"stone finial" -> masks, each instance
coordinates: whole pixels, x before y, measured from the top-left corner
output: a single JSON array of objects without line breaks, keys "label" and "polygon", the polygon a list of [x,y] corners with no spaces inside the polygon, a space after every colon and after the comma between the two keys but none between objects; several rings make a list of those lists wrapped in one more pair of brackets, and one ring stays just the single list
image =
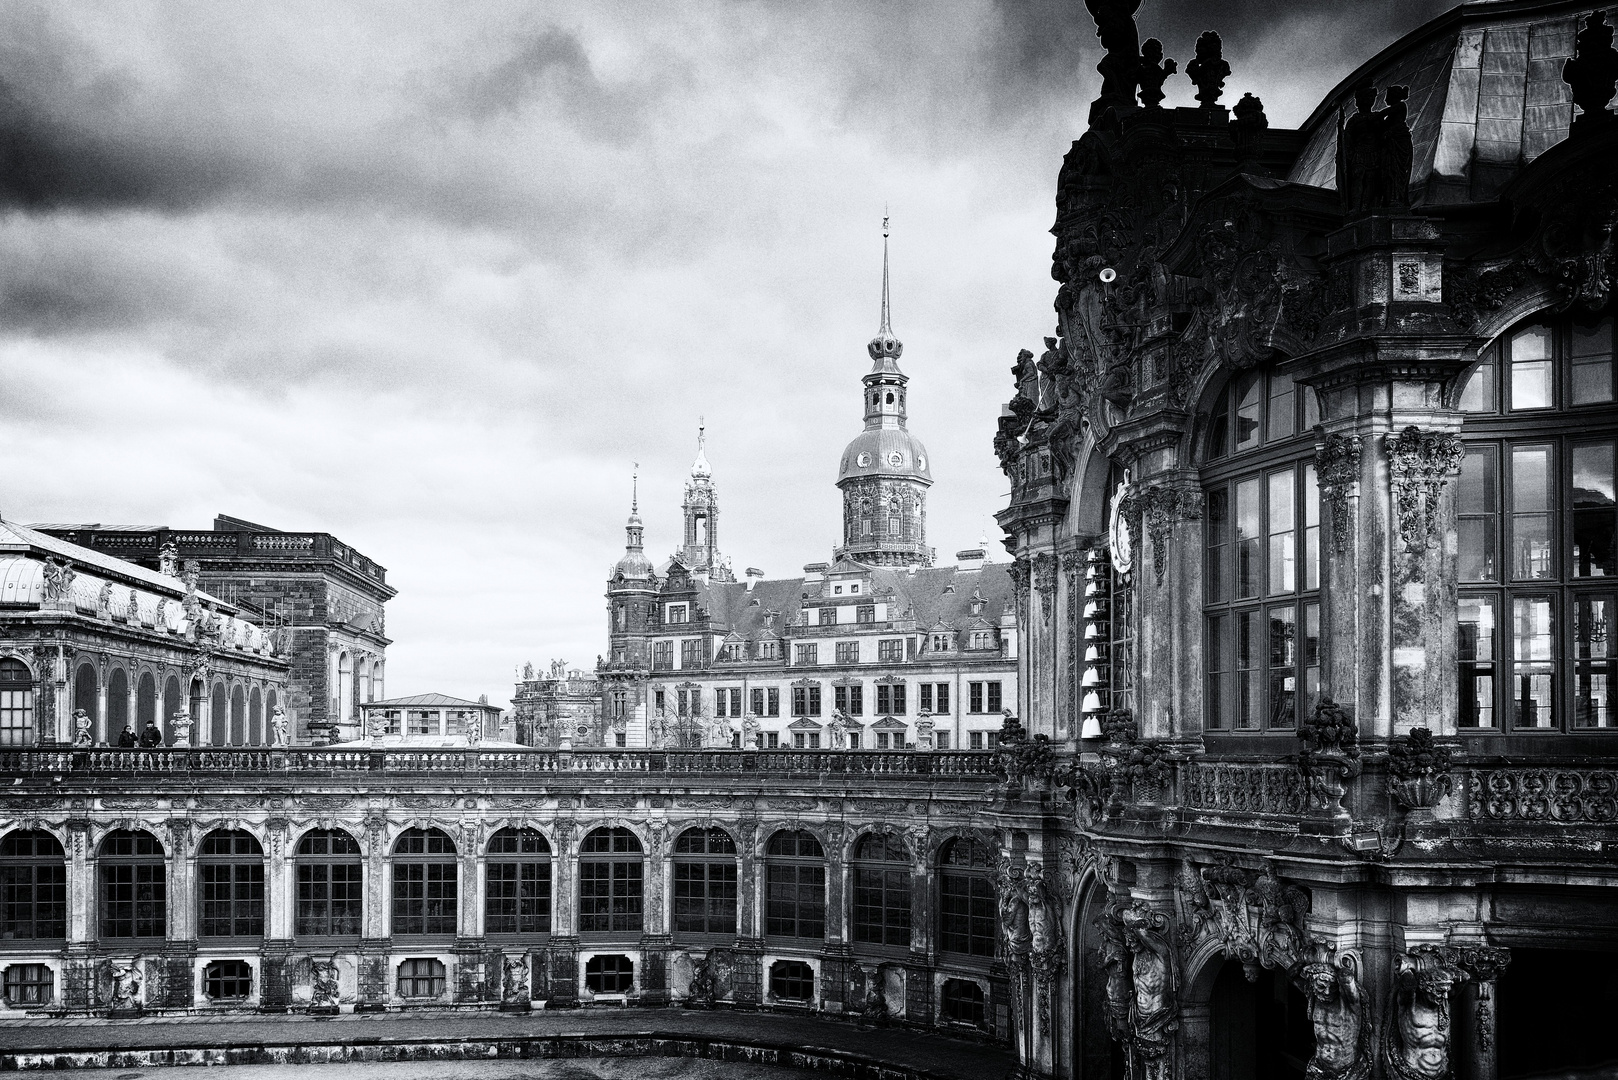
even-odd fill
[{"label": "stone finial", "polygon": [[1206,31],[1199,36],[1195,48],[1195,57],[1186,67],[1186,74],[1198,88],[1197,99],[1204,109],[1216,108],[1223,91],[1224,83],[1231,73],[1230,65],[1222,58],[1222,42],[1218,32]]},{"label": "stone finial", "polygon": [[1139,90],[1138,95],[1142,105],[1148,108],[1158,108],[1165,95],[1162,87],[1167,78],[1177,72],[1177,63],[1173,58],[1163,58],[1163,45],[1157,38],[1150,38],[1141,45],[1141,60],[1138,71]]},{"label": "stone finial", "polygon": [[1576,54],[1564,63],[1562,78],[1570,86],[1574,103],[1583,113],[1574,118],[1570,134],[1577,136],[1592,133],[1612,120],[1612,114],[1607,111],[1607,106],[1618,90],[1618,52],[1613,45],[1614,29],[1607,24],[1601,10],[1588,14],[1576,39]]},{"label": "stone finial", "polygon": [[1091,107],[1089,121],[1093,127],[1110,107],[1134,106],[1141,65],[1140,43],[1134,17],[1142,0],[1085,0],[1086,7],[1094,20],[1105,54],[1096,67],[1103,80],[1100,94]]},{"label": "stone finial", "polygon": [[1246,93],[1232,110],[1234,118],[1229,122],[1228,129],[1236,147],[1238,162],[1245,163],[1256,161],[1262,151],[1268,124],[1261,99],[1250,93]]}]

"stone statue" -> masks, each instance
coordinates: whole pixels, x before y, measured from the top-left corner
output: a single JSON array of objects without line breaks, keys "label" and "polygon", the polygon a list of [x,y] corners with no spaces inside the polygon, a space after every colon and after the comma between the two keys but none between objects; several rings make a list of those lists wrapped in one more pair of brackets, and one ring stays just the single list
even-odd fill
[{"label": "stone statue", "polygon": [[1374,109],[1377,93],[1375,86],[1366,85],[1356,89],[1354,93],[1356,112],[1340,125],[1336,168],[1338,189],[1345,213],[1368,208],[1374,201],[1372,187],[1377,169],[1377,153]]},{"label": "stone statue", "polygon": [[338,1009],[340,1002],[340,975],[336,953],[325,959],[314,959],[311,964],[311,1008],[325,1011]]},{"label": "stone statue", "polygon": [[379,740],[387,734],[388,721],[380,711],[373,711],[369,716],[367,731],[370,738],[374,740]]},{"label": "stone statue", "polygon": [[1407,209],[1410,204],[1409,183],[1413,154],[1411,133],[1408,124],[1408,104],[1409,89],[1405,86],[1389,86],[1385,93],[1386,108],[1378,113],[1380,152],[1379,160],[1381,179],[1378,193],[1383,206],[1398,209]]},{"label": "stone statue", "polygon": [[717,987],[710,956],[705,955],[694,960],[692,974],[688,990],[688,1001],[710,1005],[717,999]]},{"label": "stone statue", "polygon": [[1411,141],[1407,113],[1408,87],[1390,86],[1386,93],[1386,109],[1374,111],[1378,91],[1373,85],[1362,85],[1353,92],[1356,112],[1339,127],[1336,171],[1338,188],[1346,216],[1379,209],[1403,209],[1409,206],[1409,175],[1412,157]]},{"label": "stone statue", "polygon": [[1570,87],[1574,103],[1583,113],[1573,119],[1570,135],[1581,136],[1611,122],[1613,116],[1606,108],[1614,96],[1618,77],[1618,50],[1613,47],[1614,29],[1606,24],[1603,12],[1595,11],[1587,16],[1576,40],[1576,54],[1564,63],[1562,78]]},{"label": "stone statue", "polygon": [[1384,1031],[1384,1052],[1389,1076],[1396,1080],[1442,1080],[1449,1076],[1450,996],[1453,986],[1467,977],[1448,963],[1442,950],[1435,945],[1417,945],[1396,959],[1391,1007]]},{"label": "stone statue", "polygon": [[523,667],[522,672],[522,681],[533,681],[535,672],[532,662],[526,662]]},{"label": "stone statue", "polygon": [[524,1006],[529,1004],[531,999],[531,970],[529,958],[526,953],[503,955],[502,1005]]},{"label": "stone statue", "polygon": [[91,733],[91,721],[85,709],[75,709],[72,714],[74,727],[74,746],[85,748],[93,746],[93,737]]},{"label": "stone statue", "polygon": [[756,717],[749,715],[743,718],[742,728],[743,736],[742,740],[744,749],[758,749],[760,738],[760,725]]},{"label": "stone statue", "polygon": [[140,957],[124,963],[109,960],[108,977],[110,981],[110,1007],[115,1010],[138,1010],[141,1006],[142,977],[140,971]]},{"label": "stone statue", "polygon": [[273,733],[276,745],[283,746],[289,745],[288,720],[284,708],[278,703],[272,711],[270,722],[270,726]]},{"label": "stone statue", "polygon": [[1100,95],[1090,108],[1089,123],[1094,126],[1110,107],[1134,106],[1140,67],[1140,48],[1135,16],[1142,0],[1085,0],[1086,6],[1095,23],[1105,54],[1096,69],[1103,79]]},{"label": "stone statue", "polygon": [[1368,1074],[1372,1064],[1367,1045],[1370,1031],[1356,959],[1347,953],[1334,964],[1331,960],[1332,946],[1317,947],[1316,957],[1300,967],[1295,983],[1308,1000],[1308,1014],[1314,1032],[1315,1050],[1307,1069],[1306,1080],[1358,1080]]},{"label": "stone statue", "polygon": [[476,714],[468,718],[465,724],[466,745],[470,749],[478,749],[481,745],[483,734],[483,720],[481,714]]},{"label": "stone statue", "polygon": [[935,723],[929,715],[923,713],[916,723],[916,749],[921,750],[931,750],[936,749]]},{"label": "stone statue", "polygon": [[1150,108],[1159,108],[1164,95],[1162,87],[1166,79],[1177,72],[1177,62],[1171,58],[1164,60],[1162,42],[1155,38],[1149,38],[1141,46],[1141,60],[1138,75],[1140,85],[1138,95],[1143,106]]},{"label": "stone statue", "polygon": [[1175,1025],[1176,980],[1172,947],[1167,936],[1168,922],[1166,917],[1139,900],[1122,912],[1121,920],[1126,945],[1131,955],[1130,975],[1133,992],[1130,1013],[1130,1024],[1134,1045],[1148,1058],[1157,1058],[1166,1052]]},{"label": "stone statue", "polygon": [[1195,57],[1186,67],[1186,74],[1198,88],[1196,98],[1205,110],[1217,107],[1225,81],[1231,73],[1230,65],[1222,58],[1222,40],[1217,32],[1207,31],[1200,35],[1195,46]]},{"label": "stone statue", "polygon": [[1130,1011],[1133,994],[1130,976],[1131,965],[1129,950],[1117,912],[1109,912],[1101,918],[1101,962],[1106,971],[1105,994],[1106,1021],[1109,1034],[1121,1043],[1128,1040]]},{"label": "stone statue", "polygon": [[173,737],[173,747],[189,747],[191,743],[190,738],[193,721],[188,711],[175,711],[171,716],[170,727]]},{"label": "stone statue", "polygon": [[177,545],[171,540],[162,545],[159,556],[160,562],[159,571],[166,576],[179,578],[179,563]]}]

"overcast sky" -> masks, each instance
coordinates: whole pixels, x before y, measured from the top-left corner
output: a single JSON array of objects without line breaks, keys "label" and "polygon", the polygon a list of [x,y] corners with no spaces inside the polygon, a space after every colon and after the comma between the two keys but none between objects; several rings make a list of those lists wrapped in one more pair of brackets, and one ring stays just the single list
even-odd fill
[{"label": "overcast sky", "polygon": [[[329,531],[384,565],[400,594],[389,607],[388,695],[435,691],[508,702],[514,665],[560,658],[588,668],[605,646],[604,580],[621,551],[635,461],[650,556],[672,553],[700,415],[720,496],[719,544],[735,563],[784,577],[828,556],[840,524],[835,465],[861,424],[859,384],[878,319],[883,206],[891,206],[894,330],[904,343],[912,428],[933,454],[929,538],[945,562],[986,532],[1003,559],[992,517],[1007,492],[990,447],[1015,354],[1053,331],[1050,228],[1055,174],[1098,86],[1094,28],[1080,0],[775,3],[436,4],[0,3],[0,513],[10,520],[207,527],[218,511],[290,530]],[[1273,126],[1293,126],[1351,68],[1446,5],[1425,0],[1146,0],[1138,22],[1185,66],[1199,30],[1219,29],[1233,70],[1224,101],[1258,92]],[[1175,77],[1165,105],[1194,104],[1190,81]]]}]

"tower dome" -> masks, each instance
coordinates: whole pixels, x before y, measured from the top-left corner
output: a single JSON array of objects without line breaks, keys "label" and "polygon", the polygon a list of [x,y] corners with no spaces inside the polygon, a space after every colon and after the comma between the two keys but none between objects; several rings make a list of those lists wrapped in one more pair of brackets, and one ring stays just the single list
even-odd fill
[{"label": "tower dome", "polygon": [[626,547],[624,556],[614,565],[611,577],[629,580],[649,580],[654,570],[643,549],[643,524],[638,512],[638,472],[633,481],[632,509],[626,524]]},{"label": "tower dome", "polygon": [[873,565],[909,566],[927,563],[931,559],[925,536],[925,494],[932,481],[928,456],[923,443],[906,429],[906,377],[897,364],[904,347],[892,331],[889,295],[888,220],[883,218],[884,253],[880,328],[867,347],[874,366],[863,378],[865,428],[844,448],[836,481],[844,496],[843,540],[835,554]]}]

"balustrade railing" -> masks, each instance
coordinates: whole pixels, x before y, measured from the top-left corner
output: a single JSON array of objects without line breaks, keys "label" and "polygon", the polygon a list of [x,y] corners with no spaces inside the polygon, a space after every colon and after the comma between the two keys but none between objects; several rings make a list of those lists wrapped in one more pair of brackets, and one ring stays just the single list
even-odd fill
[{"label": "balustrade railing", "polygon": [[995,755],[984,751],[692,750],[589,749],[568,751],[537,749],[428,749],[195,747],[144,749],[94,748],[41,748],[0,750],[0,776],[62,776],[153,774],[316,774],[378,772],[399,774],[524,773],[569,774],[633,773],[656,776],[765,776],[769,775],[828,776],[958,777],[992,779],[997,773]]},{"label": "balustrade railing", "polygon": [[1469,764],[1461,767],[1454,796],[1461,802],[1464,815],[1475,822],[1518,823],[1550,822],[1580,824],[1608,824],[1618,821],[1618,767],[1609,761],[1498,765]]},{"label": "balustrade railing", "polygon": [[1288,815],[1302,815],[1308,808],[1307,782],[1295,764],[1240,761],[1214,761],[1193,759],[1180,764],[1180,799],[1185,808],[1231,812]]}]

